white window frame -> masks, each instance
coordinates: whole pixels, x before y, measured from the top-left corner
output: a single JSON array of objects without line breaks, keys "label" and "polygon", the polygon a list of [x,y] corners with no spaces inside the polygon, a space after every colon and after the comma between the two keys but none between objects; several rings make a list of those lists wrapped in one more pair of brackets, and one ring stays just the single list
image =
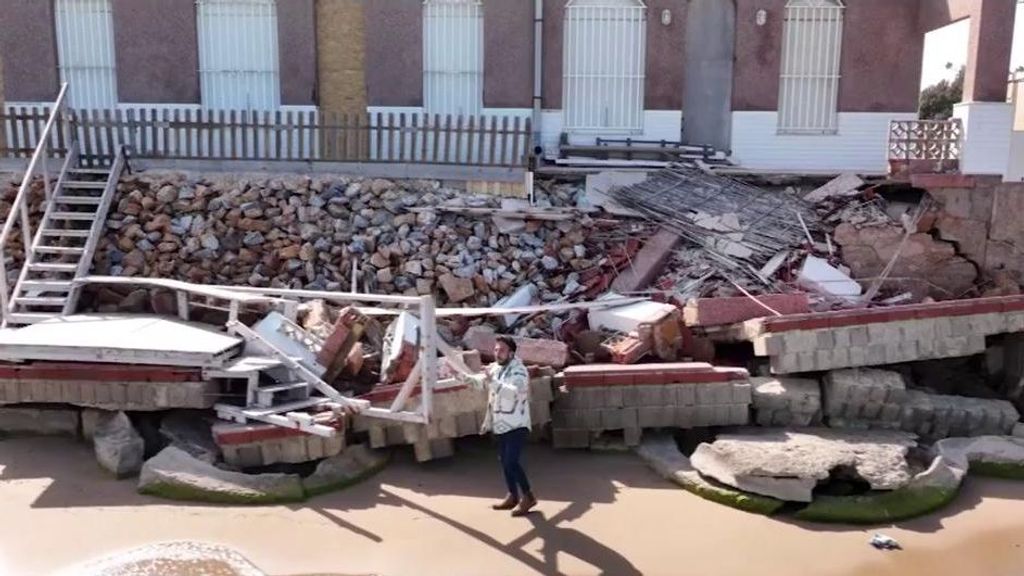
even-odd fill
[{"label": "white window frame", "polygon": [[454,116],[473,116],[481,114],[483,109],[484,47],[483,36],[484,32],[483,5],[480,0],[425,0],[423,6],[423,79],[424,111],[429,114],[450,114]]},{"label": "white window frame", "polygon": [[845,6],[841,0],[789,0],[785,8],[781,72],[780,77],[778,120],[778,134],[835,135],[838,131],[838,100]]},{"label": "white window frame", "polygon": [[85,109],[114,109],[118,103],[117,80],[111,0],[56,0],[54,6],[55,28],[58,52],[58,66],[61,81],[69,84],[68,103],[72,108]]},{"label": "white window frame", "polygon": [[226,110],[275,110],[281,106],[281,94],[277,5],[276,0],[196,0],[201,101],[203,109]]},{"label": "white window frame", "polygon": [[646,6],[642,0],[570,0],[566,6],[564,22],[563,81],[563,127],[569,133],[638,134],[643,133],[646,59]]}]

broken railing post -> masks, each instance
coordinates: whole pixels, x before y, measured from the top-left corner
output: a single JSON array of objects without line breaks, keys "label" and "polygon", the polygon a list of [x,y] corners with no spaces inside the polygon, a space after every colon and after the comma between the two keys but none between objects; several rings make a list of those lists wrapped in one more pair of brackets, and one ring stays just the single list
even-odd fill
[{"label": "broken railing post", "polygon": [[421,300],[420,315],[421,376],[420,380],[422,393],[421,404],[422,414],[428,423],[430,420],[432,401],[432,390],[437,381],[438,370],[437,355],[437,333],[434,302],[432,296],[422,296]]}]

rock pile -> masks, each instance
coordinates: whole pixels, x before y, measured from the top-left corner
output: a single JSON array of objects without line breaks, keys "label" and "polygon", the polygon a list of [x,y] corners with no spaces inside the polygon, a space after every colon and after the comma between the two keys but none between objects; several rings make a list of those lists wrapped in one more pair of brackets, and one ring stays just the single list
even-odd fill
[{"label": "rock pile", "polygon": [[[24,260],[24,253],[23,236],[20,226],[20,220],[16,220],[15,225],[4,248],[4,254],[10,261],[5,271],[9,286],[13,286],[17,279]],[[21,175],[10,174],[0,177],[0,224],[7,220],[21,183]],[[29,200],[30,224],[34,232],[45,209],[44,203],[45,195],[42,178],[37,177],[33,180],[29,192]]]},{"label": "rock pile", "polygon": [[[491,305],[525,283],[535,283],[543,301],[553,301],[581,290],[580,272],[599,265],[606,252],[603,240],[589,238],[594,223],[584,217],[560,222],[527,221],[523,231],[501,234],[489,217],[469,217],[437,209],[443,205],[467,205],[498,208],[497,198],[471,198],[436,181],[401,181],[339,177],[202,176],[171,172],[147,172],[123,177],[94,261],[94,274],[174,278],[198,283],[281,287],[348,291],[356,262],[358,289],[379,294],[438,295],[440,304]],[[577,186],[553,186],[538,205],[574,205]]]}]

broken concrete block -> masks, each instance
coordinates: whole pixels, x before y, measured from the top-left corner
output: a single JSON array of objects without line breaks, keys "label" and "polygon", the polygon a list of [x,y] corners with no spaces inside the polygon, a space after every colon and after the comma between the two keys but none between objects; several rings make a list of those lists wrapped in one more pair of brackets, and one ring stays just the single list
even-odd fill
[{"label": "broken concrete block", "polygon": [[62,435],[74,437],[78,436],[80,418],[78,409],[58,408],[31,408],[9,407],[0,409],[0,433],[14,434]]},{"label": "broken concrete block", "polygon": [[475,289],[471,279],[457,277],[451,274],[443,274],[438,280],[442,288],[445,292],[450,302],[455,303],[461,302],[471,297],[475,294]]},{"label": "broken concrete block", "polygon": [[804,196],[804,200],[808,202],[815,203],[829,198],[840,197],[854,196],[859,194],[859,188],[864,185],[864,181],[855,174],[847,173],[839,176]]},{"label": "broken concrete block", "polygon": [[[508,296],[497,301],[493,306],[499,308],[513,308],[530,306],[538,294],[538,287],[534,284],[528,284],[519,288],[514,292]],[[509,314],[501,317],[503,324],[507,327],[512,326],[521,315],[516,314]]]},{"label": "broken concrete block", "polygon": [[[591,330],[609,330],[624,333],[636,332],[641,324],[648,324],[653,326],[675,312],[676,308],[669,304],[647,301],[608,308],[591,310],[588,315],[589,326]],[[623,298],[618,293],[610,292],[597,299],[599,300],[613,300]]]},{"label": "broken concrete block", "polygon": [[143,465],[138,484],[139,492],[173,499],[241,504],[259,504],[279,502],[302,501],[305,496],[299,475],[286,474],[247,474],[222,470],[192,457],[183,451],[172,446],[166,448]]},{"label": "broken concrete block", "polygon": [[833,267],[826,260],[809,255],[805,260],[798,275],[797,282],[803,288],[819,293],[845,298],[854,298],[860,296],[862,292],[861,286],[846,274]]},{"label": "broken concrete block", "polygon": [[612,284],[612,289],[618,292],[635,292],[646,288],[654,281],[664,265],[681,241],[681,236],[668,229],[662,229],[648,240],[632,260],[632,265],[617,277]]},{"label": "broken concrete block", "polygon": [[142,436],[135,430],[127,416],[122,411],[102,416],[97,423],[93,439],[96,458],[101,466],[119,478],[131,476],[139,472],[142,468],[145,446]]},{"label": "broken concrete block", "polygon": [[373,450],[363,444],[358,444],[349,447],[341,453],[321,461],[314,472],[308,477],[302,480],[303,486],[308,494],[318,494],[349,486],[371,475],[385,466],[388,460],[388,452]]}]

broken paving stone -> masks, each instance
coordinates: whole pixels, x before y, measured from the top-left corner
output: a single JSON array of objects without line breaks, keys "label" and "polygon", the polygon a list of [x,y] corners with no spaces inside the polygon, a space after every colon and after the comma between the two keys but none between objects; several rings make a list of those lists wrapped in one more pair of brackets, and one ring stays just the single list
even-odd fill
[{"label": "broken paving stone", "polygon": [[806,202],[819,202],[828,198],[855,196],[860,193],[859,188],[864,185],[864,181],[856,175],[851,173],[847,173],[839,176],[803,197]]},{"label": "broken paving stone", "polygon": [[855,298],[861,295],[862,287],[846,274],[831,265],[823,259],[813,256],[808,256],[802,266],[797,280],[799,285],[804,288],[825,295],[829,295],[844,298]]}]

